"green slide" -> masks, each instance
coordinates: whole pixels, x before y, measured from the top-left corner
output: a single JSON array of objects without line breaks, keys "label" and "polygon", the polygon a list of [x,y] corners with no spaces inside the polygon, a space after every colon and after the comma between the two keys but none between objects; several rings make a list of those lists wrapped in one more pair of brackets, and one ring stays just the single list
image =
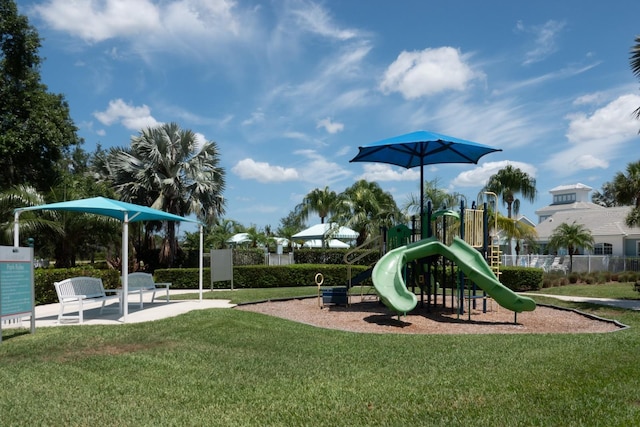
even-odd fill
[{"label": "green slide", "polygon": [[405,264],[411,261],[433,255],[441,255],[455,262],[466,276],[500,305],[515,312],[532,311],[536,308],[535,301],[527,297],[520,296],[499,282],[479,251],[467,244],[463,239],[455,238],[449,247],[434,238],[428,238],[393,250],[384,255],[375,266],[372,273],[372,278],[374,285],[383,303],[397,312],[406,313],[414,309],[417,304],[417,297],[407,289],[403,278],[402,271]]}]

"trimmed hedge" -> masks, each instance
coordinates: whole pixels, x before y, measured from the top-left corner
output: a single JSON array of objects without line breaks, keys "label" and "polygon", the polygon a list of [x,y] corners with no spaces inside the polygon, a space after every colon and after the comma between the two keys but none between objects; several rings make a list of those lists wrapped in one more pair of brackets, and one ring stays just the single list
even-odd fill
[{"label": "trimmed hedge", "polygon": [[503,285],[514,291],[532,291],[539,290],[542,286],[544,270],[538,268],[516,267],[510,267],[504,266],[500,268],[501,275],[500,276],[500,280]]},{"label": "trimmed hedge", "polygon": [[354,259],[364,254],[363,258],[359,260],[356,265],[370,266],[376,263],[380,258],[380,252],[377,250],[362,250],[342,249],[298,249],[294,251],[294,260],[296,264],[327,264],[344,265],[344,255],[351,252],[350,259]]},{"label": "trimmed hedge", "polygon": [[[347,265],[306,264],[293,264],[281,266],[253,265],[247,266],[233,266],[234,288],[259,288],[305,286],[315,286],[314,278],[317,273],[322,273],[324,280],[324,286],[338,286],[347,284]],[[155,271],[154,276],[158,282],[172,282],[172,289],[193,289],[198,287],[198,269],[163,269]],[[210,275],[210,268],[203,268],[203,288],[207,289],[211,288]],[[213,289],[228,289],[231,285],[230,281],[220,281],[213,283]],[[369,268],[366,266],[352,266],[352,278]],[[368,279],[363,284],[370,285],[372,280]]]}]

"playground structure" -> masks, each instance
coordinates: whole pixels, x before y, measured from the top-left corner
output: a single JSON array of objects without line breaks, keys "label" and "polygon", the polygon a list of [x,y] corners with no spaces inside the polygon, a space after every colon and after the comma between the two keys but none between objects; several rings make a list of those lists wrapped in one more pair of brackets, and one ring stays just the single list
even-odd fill
[{"label": "playground structure", "polygon": [[[439,290],[443,291],[440,300],[443,308],[447,308],[447,299],[451,300],[449,308],[457,310],[458,317],[464,313],[466,303],[469,317],[478,300],[482,300],[482,311],[487,313],[487,304],[494,302],[513,312],[517,322],[517,313],[535,310],[535,302],[531,299],[517,294],[500,283],[500,255],[497,238],[489,238],[488,213],[486,204],[480,209],[466,209],[462,202],[459,211],[445,209],[433,212],[430,202],[421,221],[412,220],[412,228],[402,225],[394,227],[383,234],[384,241],[381,246],[383,255],[370,272],[376,292],[383,303],[400,315],[414,310],[419,303],[429,311],[436,306]],[[349,279],[348,287],[362,280]],[[420,290],[418,299],[416,287]]]}]

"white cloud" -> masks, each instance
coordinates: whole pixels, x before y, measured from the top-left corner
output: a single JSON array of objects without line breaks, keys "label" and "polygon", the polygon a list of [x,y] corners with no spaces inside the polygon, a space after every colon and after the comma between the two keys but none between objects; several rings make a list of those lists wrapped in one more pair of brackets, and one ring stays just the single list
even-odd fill
[{"label": "white cloud", "polygon": [[244,126],[246,126],[253,125],[259,123],[263,123],[265,120],[265,113],[259,110],[252,113],[250,118],[246,119],[240,123]]},{"label": "white cloud", "polygon": [[340,132],[344,129],[344,123],[334,122],[328,117],[326,118],[318,121],[317,124],[316,128],[324,128],[328,133],[333,134]]},{"label": "white cloud", "polygon": [[386,94],[400,92],[405,99],[413,99],[436,94],[445,91],[463,91],[471,81],[478,76],[465,61],[467,59],[458,50],[451,47],[440,47],[411,52],[403,51],[387,69],[379,86],[382,92]]},{"label": "white cloud", "polygon": [[314,150],[299,150],[293,153],[308,160],[304,166],[298,169],[301,179],[312,184],[320,186],[325,186],[342,180],[349,177],[351,173],[344,169],[342,165],[329,161],[323,156]]},{"label": "white cloud", "polygon": [[250,9],[244,13],[235,11],[236,2],[232,0],[171,0],[160,2],[154,2],[150,0],[104,0],[100,1],[86,0],[49,0],[33,7],[33,11],[54,29],[67,32],[89,43],[97,43],[113,39],[129,39],[132,45],[141,53],[150,49],[175,52],[200,52],[204,49],[217,48],[220,41],[249,38],[255,26],[251,24],[253,19],[254,11]]},{"label": "white cloud", "polygon": [[563,176],[586,169],[607,168],[612,160],[618,158],[629,142],[637,138],[638,122],[633,115],[633,111],[640,105],[640,95],[627,94],[619,97],[602,107],[590,113],[580,112],[567,116],[570,121],[566,135],[567,143],[559,146],[558,152],[554,154],[544,163],[545,167],[549,168]]},{"label": "white cloud", "polygon": [[282,135],[286,138],[303,141],[308,141],[309,137],[305,134],[301,132],[293,131],[287,131]]},{"label": "white cloud", "polygon": [[383,182],[388,181],[414,181],[419,183],[420,177],[420,173],[419,168],[407,169],[396,167],[392,167],[391,165],[379,163],[364,163],[363,165],[364,173],[355,179],[359,180],[362,179],[369,181]]},{"label": "white cloud", "polygon": [[109,0],[101,2],[86,1],[51,0],[42,4],[34,6],[34,10],[51,26],[57,30],[66,31],[88,42],[98,42],[115,37],[130,36],[158,31],[162,28],[159,8],[148,0]]},{"label": "white cloud", "polygon": [[286,168],[279,166],[275,166],[265,162],[257,162],[249,158],[241,160],[232,168],[232,172],[239,176],[242,179],[251,179],[263,183],[277,182],[294,181],[299,179],[299,174],[294,168]]},{"label": "white cloud", "polygon": [[525,59],[522,65],[527,65],[541,61],[553,53],[557,51],[556,39],[565,26],[564,22],[549,20],[543,25],[527,27],[520,20],[515,28],[519,31],[533,34],[535,38],[534,45],[525,55]]},{"label": "white cloud", "polygon": [[138,131],[150,127],[155,127],[161,124],[151,114],[151,110],[146,104],[138,107],[126,103],[121,99],[117,99],[109,102],[107,109],[102,112],[94,112],[93,115],[97,119],[104,125],[109,126],[119,121],[127,129]]},{"label": "white cloud", "polygon": [[535,178],[537,171],[536,167],[530,164],[516,161],[504,160],[505,161],[491,162],[487,162],[471,170],[463,172],[453,179],[452,184],[453,187],[474,187],[479,188],[485,185],[489,178],[508,165],[521,170],[533,178]]},{"label": "white cloud", "polygon": [[631,94],[627,94],[619,97],[605,106],[597,110],[590,115],[584,113],[580,113],[569,116],[571,120],[567,134],[567,139],[572,143],[580,143],[585,141],[600,140],[606,139],[609,144],[614,144],[625,141],[634,136],[637,132],[638,123],[632,115],[633,111],[637,108],[640,103],[640,96]]},{"label": "white cloud", "polygon": [[319,5],[311,2],[299,2],[299,8],[293,9],[290,12],[296,23],[299,28],[324,37],[340,40],[348,40],[358,36],[358,31],[350,29],[343,29],[334,23],[333,20],[326,10]]}]

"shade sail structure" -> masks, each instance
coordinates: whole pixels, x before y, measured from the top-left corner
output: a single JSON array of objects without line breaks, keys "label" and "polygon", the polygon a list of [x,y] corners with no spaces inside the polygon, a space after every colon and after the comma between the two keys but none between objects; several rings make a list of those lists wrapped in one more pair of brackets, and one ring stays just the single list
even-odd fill
[{"label": "shade sail structure", "polygon": [[[183,217],[148,207],[102,197],[90,198],[14,209],[14,246],[19,247],[19,215],[24,211],[54,210],[89,213],[114,218],[123,222],[122,239],[122,281],[124,320],[126,324],[128,311],[128,224],[132,222],[149,221],[174,221],[198,223],[199,221]],[[202,299],[203,265],[203,229],[200,223],[200,267],[199,281],[200,299]]]},{"label": "shade sail structure", "polygon": [[111,217],[124,222],[126,216],[128,222],[153,221],[182,221],[199,223],[198,221],[144,206],[102,197],[93,197],[95,198],[82,199],[16,209],[16,211],[55,210],[81,212],[94,214]]},{"label": "shade sail structure", "polygon": [[[326,247],[337,249],[343,249],[350,248],[350,245],[346,243],[336,239],[329,239],[326,243]],[[312,240],[306,240],[303,245],[303,248],[323,248],[322,240],[318,239],[314,239]]]},{"label": "shade sail structure", "polygon": [[420,213],[422,218],[424,203],[424,165],[451,163],[469,163],[476,164],[483,155],[503,150],[474,142],[429,131],[417,131],[381,140],[359,148],[359,153],[349,162],[374,162],[385,163],[400,166],[408,169],[420,166],[420,196],[421,200]]},{"label": "shade sail structure", "polygon": [[358,237],[358,233],[355,231],[347,227],[341,226],[335,223],[321,223],[310,227],[292,236],[293,239],[304,240],[319,240],[336,239],[353,240]]}]

